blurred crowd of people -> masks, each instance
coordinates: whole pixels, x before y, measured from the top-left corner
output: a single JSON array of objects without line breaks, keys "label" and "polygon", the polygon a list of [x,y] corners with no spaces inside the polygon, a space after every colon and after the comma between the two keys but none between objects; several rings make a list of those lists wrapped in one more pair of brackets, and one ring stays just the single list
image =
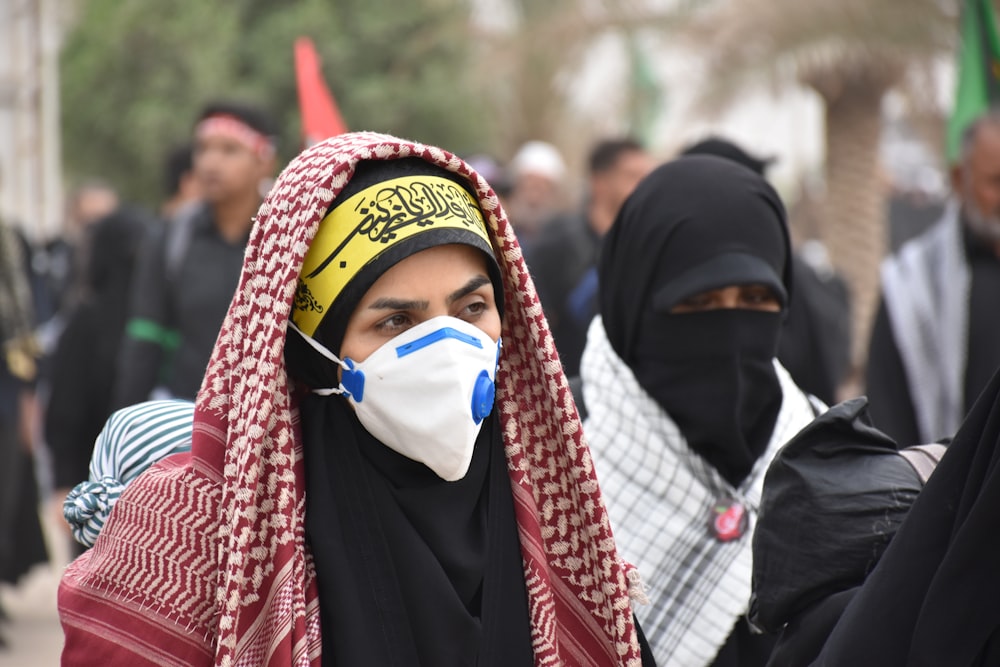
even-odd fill
[{"label": "blurred crowd of people", "polygon": [[[37,245],[11,223],[4,227],[5,300],[3,342],[10,351],[3,373],[4,456],[20,456],[2,469],[16,481],[5,488],[18,499],[3,502],[2,542],[13,564],[3,569],[3,581],[12,583],[47,556],[35,507],[41,502],[50,505],[57,525],[64,527],[62,501],[74,486],[87,478],[95,439],[113,410],[161,395],[193,400],[238,278],[250,225],[275,170],[277,131],[266,114],[253,106],[229,102],[208,104],[195,122],[191,139],[179,143],[165,158],[163,201],[157,212],[124,200],[111,184],[96,180],[81,183],[68,198],[65,234]],[[70,555],[79,555],[83,546],[68,538]]]},{"label": "blurred crowd of people", "polygon": [[[528,140],[505,162],[481,153],[457,164],[419,154],[411,171],[384,169],[368,135],[352,135],[306,155],[342,176],[314,184],[307,160],[279,170],[279,129],[262,109],[223,101],[206,105],[187,137],[165,158],[165,193],[156,212],[129,203],[106,182],[83,182],[68,200],[65,237],[36,246],[9,221],[0,227],[0,477],[0,583],[11,585],[48,557],[37,508],[46,503],[63,523],[64,502],[83,512],[79,482],[99,483],[94,443],[114,440],[108,417],[148,401],[181,400],[187,421],[193,400],[236,406],[219,424],[194,411],[204,430],[222,434],[223,458],[259,435],[250,459],[227,460],[251,477],[273,464],[271,480],[306,475],[284,500],[337,517],[335,529],[307,520],[295,539],[308,542],[319,578],[292,592],[325,610],[321,622],[303,611],[290,635],[347,665],[377,644],[378,628],[346,613],[355,604],[401,632],[376,652],[460,663],[487,650],[516,663],[544,653],[565,660],[575,634],[546,636],[535,582],[521,578],[523,560],[549,575],[563,566],[539,535],[555,529],[536,502],[570,503],[566,487],[594,489],[595,514],[573,515],[573,540],[611,528],[623,566],[610,588],[636,604],[605,637],[627,664],[693,665],[906,664],[911,655],[964,655],[959,664],[996,664],[1000,651],[997,623],[951,634],[936,629],[904,648],[927,624],[945,621],[920,600],[952,605],[963,590],[988,617],[997,608],[954,571],[944,584],[931,571],[1000,556],[994,539],[979,545],[960,530],[966,521],[989,522],[1000,345],[1000,115],[987,113],[968,127],[943,218],[886,258],[882,271],[882,302],[868,346],[866,399],[846,394],[852,365],[851,293],[819,245],[793,247],[786,205],[766,177],[772,161],[720,136],[707,137],[662,160],[632,136],[606,136],[590,145],[584,173],[574,178],[556,145]],[[427,277],[444,264],[457,267],[443,311],[470,293],[489,292],[475,307],[497,316],[492,326],[463,314],[444,337],[471,341],[494,356],[485,368],[488,407],[477,417],[464,470],[453,480],[416,445],[389,444],[418,433],[398,392],[366,423],[360,390],[347,381],[377,348],[349,355],[359,311],[401,302],[382,282],[406,268],[391,284],[434,290]],[[419,178],[455,182],[482,229],[443,236],[365,226],[331,237],[337,210],[359,216]],[[107,554],[75,562],[64,615],[71,656],[115,654],[71,614],[84,615],[87,580],[107,575]],[[821,590],[789,563],[808,561],[802,543],[835,545],[845,512],[868,562],[845,564]],[[327,263],[358,237],[385,234],[357,274],[311,283],[327,266],[302,256],[309,242],[332,248]],[[280,508],[228,476],[231,499],[265,535],[270,514],[294,524],[301,508]],[[198,440],[173,421],[169,448],[142,446],[143,463],[128,480],[167,454],[199,456]],[[823,500],[823,483],[869,489],[822,504],[808,536],[788,516]],[[295,435],[319,473],[267,458]],[[886,661],[864,662],[855,639],[888,615],[895,623],[867,644]],[[330,529],[369,550],[377,564],[353,581],[358,556],[332,539]],[[418,620],[431,598],[455,589],[443,626]],[[221,640],[245,621],[236,617],[215,642],[189,649],[198,659],[234,648]],[[911,610],[888,602],[912,561]],[[64,530],[74,558],[96,543],[110,505],[83,543]],[[369,610],[366,596],[386,585],[401,587],[386,609]],[[913,490],[887,521],[885,490],[893,483]],[[412,584],[421,568],[398,557],[398,549],[433,563],[427,583]],[[596,480],[566,462],[584,448],[592,457]],[[273,563],[299,568],[298,555],[264,544]],[[936,532],[936,549],[908,562],[921,548],[920,525]],[[271,341],[259,309],[279,314],[281,335]],[[644,605],[627,585],[634,565],[646,585]],[[108,524],[120,541],[150,527],[138,520],[127,528]],[[473,638],[450,653],[440,648],[459,628]],[[316,443],[349,439],[351,453],[330,454]],[[217,564],[232,595],[246,593],[246,585]],[[340,509],[346,504],[379,526],[373,533]],[[508,495],[506,468],[530,471]],[[931,442],[943,447],[895,458],[896,451]],[[400,453],[406,462],[367,451],[372,442]],[[438,246],[464,245],[477,250],[432,256]],[[305,238],[289,226],[310,221],[321,227]],[[464,491],[426,492],[443,479]],[[434,380],[411,368],[417,388]],[[537,480],[554,474],[559,495]],[[807,459],[827,450],[834,466]],[[578,202],[569,197],[574,181],[584,183]],[[286,276],[265,289],[268,270]],[[545,472],[544,448],[559,462]],[[931,503],[945,503],[951,513],[943,519]],[[353,487],[351,478],[389,481]],[[408,304],[434,300],[415,291]],[[928,455],[927,475],[914,461]],[[401,141],[401,155],[420,151]]]}]

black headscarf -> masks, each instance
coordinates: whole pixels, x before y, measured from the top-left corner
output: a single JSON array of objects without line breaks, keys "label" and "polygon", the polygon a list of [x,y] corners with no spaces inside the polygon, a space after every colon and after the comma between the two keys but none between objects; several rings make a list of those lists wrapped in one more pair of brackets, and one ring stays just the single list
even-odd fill
[{"label": "black headscarf", "polygon": [[996,530],[1000,521],[1000,374],[996,374],[978,399],[879,562],[848,605],[815,664],[820,665],[892,666],[939,665],[1000,665],[1000,531]]},{"label": "black headscarf", "polygon": [[[457,482],[445,482],[423,464],[411,460],[384,446],[365,430],[344,397],[305,396],[300,403],[307,479],[306,533],[316,568],[321,610],[324,665],[530,665],[532,656],[527,599],[514,509],[496,412],[483,423],[467,475]],[[347,321],[360,299],[380,275],[405,257],[432,246],[448,243],[468,243],[487,252],[498,305],[502,304],[502,288],[492,251],[472,233],[456,235],[453,230],[427,231],[391,246],[357,274],[337,297],[317,329],[316,338],[338,355]],[[289,374],[312,388],[337,386],[337,367],[303,342],[298,334],[289,333],[285,350]],[[456,176],[420,160],[362,163],[337,201],[342,201],[371,184],[405,175],[428,174],[457,180]]]},{"label": "black headscarf", "polygon": [[777,194],[762,177],[722,157],[689,155],[661,166],[644,179],[623,206],[604,243],[599,266],[601,316],[612,347],[635,374],[638,381],[678,425],[691,447],[734,484],[744,479],[767,444],[781,403],[781,390],[773,365],[782,314],[735,309],[670,315],[670,308],[692,295],[730,285],[763,284],[771,288],[784,307],[791,289],[790,244],[783,206]]}]

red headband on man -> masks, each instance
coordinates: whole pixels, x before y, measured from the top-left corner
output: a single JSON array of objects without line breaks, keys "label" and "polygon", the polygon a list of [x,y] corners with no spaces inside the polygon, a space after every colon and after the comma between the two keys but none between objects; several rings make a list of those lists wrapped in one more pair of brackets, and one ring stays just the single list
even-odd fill
[{"label": "red headband on man", "polygon": [[230,115],[221,114],[210,116],[199,122],[196,128],[196,137],[200,139],[212,136],[222,136],[236,140],[249,148],[262,158],[271,157],[275,151],[275,145],[271,138],[253,128],[237,117]]}]

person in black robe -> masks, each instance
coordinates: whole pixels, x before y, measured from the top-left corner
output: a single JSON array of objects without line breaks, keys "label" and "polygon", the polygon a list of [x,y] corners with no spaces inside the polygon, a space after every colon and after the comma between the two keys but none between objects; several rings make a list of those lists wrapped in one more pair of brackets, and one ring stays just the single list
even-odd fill
[{"label": "person in black robe", "polygon": [[592,322],[582,360],[582,387],[589,413],[584,428],[607,501],[617,542],[639,569],[651,603],[635,610],[659,663],[723,667],[765,665],[774,638],[753,634],[744,619],[750,594],[751,532],[764,471],[780,446],[814,418],[820,403],[800,389],[774,356],[793,285],[785,210],[778,195],[762,177],[730,160],[708,155],[689,155],[662,165],[649,174],[627,199],[604,242],[599,265],[600,316]]},{"label": "person in black robe", "polygon": [[[34,388],[37,372],[37,349],[34,336],[34,287],[28,263],[31,250],[26,238],[17,230],[0,221],[0,583],[14,585],[35,565],[47,561],[48,557],[39,515],[38,486],[35,471],[31,422],[35,403]],[[0,619],[7,616],[0,607]],[[0,635],[0,648],[6,643]]]},{"label": "person in black robe", "polygon": [[[815,567],[810,577],[774,574],[766,583],[759,577],[768,567],[755,565],[757,620],[785,625],[771,667],[811,665],[824,666],[887,667],[925,665],[964,667],[1000,665],[1000,540],[995,529],[1000,519],[1000,376],[998,372],[984,389],[921,491],[898,465],[884,466],[896,443],[870,425],[861,405],[844,404],[819,420],[786,448],[809,456],[808,449],[864,452],[838,473],[829,473],[832,456],[814,456],[827,466],[799,467],[796,481],[785,475],[783,480],[821,495],[834,493],[828,480],[841,474],[841,486],[856,488],[881,476],[882,486],[844,499],[839,513],[814,514],[808,527],[801,520],[802,509],[791,502],[772,502],[772,516],[763,516],[761,524],[784,525],[785,534],[766,529],[771,538],[755,543],[755,559],[780,562],[791,552],[815,550],[824,541],[834,546],[826,564]],[[765,485],[765,504],[770,485],[783,475],[773,466]],[[803,503],[816,507],[815,497],[802,496]],[[868,549],[846,549],[845,544],[864,547]],[[789,461],[779,460],[774,466],[788,466]],[[872,454],[882,462],[873,464]]]},{"label": "person in black robe", "polygon": [[[60,504],[72,487],[86,478],[95,440],[112,410],[112,393],[119,351],[123,340],[132,280],[143,238],[154,223],[151,215],[138,207],[123,206],[93,224],[82,300],[69,316],[49,364],[50,391],[44,418],[45,439],[52,456],[54,493]],[[68,540],[72,551],[79,554],[81,547],[76,540]]]}]

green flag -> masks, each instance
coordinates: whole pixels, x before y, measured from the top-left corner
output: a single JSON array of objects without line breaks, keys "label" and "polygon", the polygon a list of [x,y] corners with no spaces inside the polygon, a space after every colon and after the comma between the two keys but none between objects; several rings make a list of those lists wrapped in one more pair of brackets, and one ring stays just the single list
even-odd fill
[{"label": "green flag", "polygon": [[957,74],[958,82],[954,106],[947,128],[947,157],[950,164],[956,162],[959,157],[962,132],[969,123],[992,106],[1000,103],[1000,41],[993,7],[990,0],[966,0],[961,14],[961,38]]},{"label": "green flag", "polygon": [[628,45],[631,64],[631,78],[629,92],[629,103],[628,114],[629,132],[644,145],[649,146],[653,138],[653,127],[661,111],[663,92],[658,82],[651,63],[642,47],[634,36],[629,36]]}]

